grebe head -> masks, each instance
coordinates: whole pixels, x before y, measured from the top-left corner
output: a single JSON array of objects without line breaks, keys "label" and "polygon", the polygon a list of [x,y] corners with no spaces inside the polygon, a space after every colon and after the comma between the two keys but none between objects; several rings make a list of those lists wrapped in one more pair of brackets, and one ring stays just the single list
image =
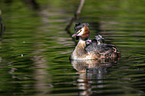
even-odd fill
[{"label": "grebe head", "polygon": [[104,38],[100,35],[96,35],[95,38],[97,41],[99,46],[101,43],[104,43]]},{"label": "grebe head", "polygon": [[75,30],[75,34],[72,35],[72,37],[79,36],[77,37],[81,37],[80,38],[85,40],[89,38],[90,32],[88,26],[90,24],[86,23],[78,23],[77,25],[76,23]]}]

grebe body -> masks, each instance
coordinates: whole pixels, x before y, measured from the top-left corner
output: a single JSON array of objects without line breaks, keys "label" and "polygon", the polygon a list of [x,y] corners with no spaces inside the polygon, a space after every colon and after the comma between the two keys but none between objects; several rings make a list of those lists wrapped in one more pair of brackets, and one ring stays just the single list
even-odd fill
[{"label": "grebe body", "polygon": [[119,53],[120,54],[117,50],[116,46],[115,45],[107,44],[106,44],[102,41],[104,41],[104,38],[100,35],[95,36],[95,39],[89,39],[90,33],[88,26],[88,23],[78,23],[80,24],[76,24],[75,29],[76,32],[74,32],[76,33],[71,36],[74,37],[76,36],[79,37],[79,41],[77,45],[71,55],[71,59],[76,60],[86,60],[95,59],[104,58],[119,57]]}]

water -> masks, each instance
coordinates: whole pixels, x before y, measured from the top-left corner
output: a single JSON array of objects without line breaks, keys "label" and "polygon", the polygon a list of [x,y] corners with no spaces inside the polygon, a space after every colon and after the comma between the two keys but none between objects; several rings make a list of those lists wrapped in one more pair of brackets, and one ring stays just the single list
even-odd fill
[{"label": "water", "polygon": [[[6,27],[6,29],[0,42],[0,85],[0,96],[70,96],[82,96],[80,95],[90,96],[144,96],[145,88],[145,82],[144,84],[145,76],[145,60],[144,62],[145,55],[144,51],[145,47],[145,33],[144,8],[145,2],[141,0],[136,1],[134,0],[131,1],[127,0],[120,1],[120,0],[103,1],[97,0],[86,0],[79,18],[76,22],[87,22],[90,24],[91,38],[98,34],[102,34],[105,39],[106,43],[117,45],[118,48],[121,53],[121,58],[113,60],[104,60],[72,61],[69,60],[69,57],[74,49],[75,43],[65,29],[67,25],[77,8],[77,5],[79,5],[79,0],[73,1],[58,0],[52,1],[46,0],[42,1],[37,0],[39,5],[41,6],[41,10],[37,11],[35,10],[29,9],[29,7],[21,1],[17,0],[7,3],[2,0],[0,3],[0,8],[2,11],[2,17]],[[71,34],[75,33],[74,32],[74,23],[70,29]]]}]

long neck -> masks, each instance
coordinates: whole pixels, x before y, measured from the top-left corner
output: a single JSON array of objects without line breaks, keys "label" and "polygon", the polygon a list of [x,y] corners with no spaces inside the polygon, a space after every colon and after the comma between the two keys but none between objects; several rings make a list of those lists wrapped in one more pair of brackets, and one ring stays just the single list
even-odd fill
[{"label": "long neck", "polygon": [[77,56],[81,56],[87,53],[85,51],[84,49],[85,45],[85,41],[80,38],[79,37],[79,41],[77,45],[78,46],[76,46],[74,51],[73,54]]}]

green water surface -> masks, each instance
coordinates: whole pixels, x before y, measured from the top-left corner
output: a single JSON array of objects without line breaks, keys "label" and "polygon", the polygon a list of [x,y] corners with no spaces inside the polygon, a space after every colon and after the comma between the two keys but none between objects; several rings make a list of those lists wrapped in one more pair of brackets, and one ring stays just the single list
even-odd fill
[{"label": "green water surface", "polygon": [[[3,21],[5,25],[5,31],[0,39],[0,96],[69,96],[144,96],[145,88],[145,37],[145,1],[141,0],[85,0],[85,2],[80,15],[78,19],[73,24],[70,29],[71,34],[75,33],[74,32],[74,24],[78,22],[87,22],[90,24],[91,38],[98,34],[102,35],[105,39],[106,43],[112,44],[116,45],[121,53],[121,57],[116,61],[91,61],[87,62],[83,61],[79,62],[70,62],[69,58],[71,54],[75,47],[75,43],[65,29],[71,18],[74,14],[78,7],[80,0],[36,0],[41,9],[34,10],[29,4],[23,2],[23,0],[0,0],[0,8],[2,12],[1,16]],[[79,72],[79,70],[87,69],[87,73]]]}]

